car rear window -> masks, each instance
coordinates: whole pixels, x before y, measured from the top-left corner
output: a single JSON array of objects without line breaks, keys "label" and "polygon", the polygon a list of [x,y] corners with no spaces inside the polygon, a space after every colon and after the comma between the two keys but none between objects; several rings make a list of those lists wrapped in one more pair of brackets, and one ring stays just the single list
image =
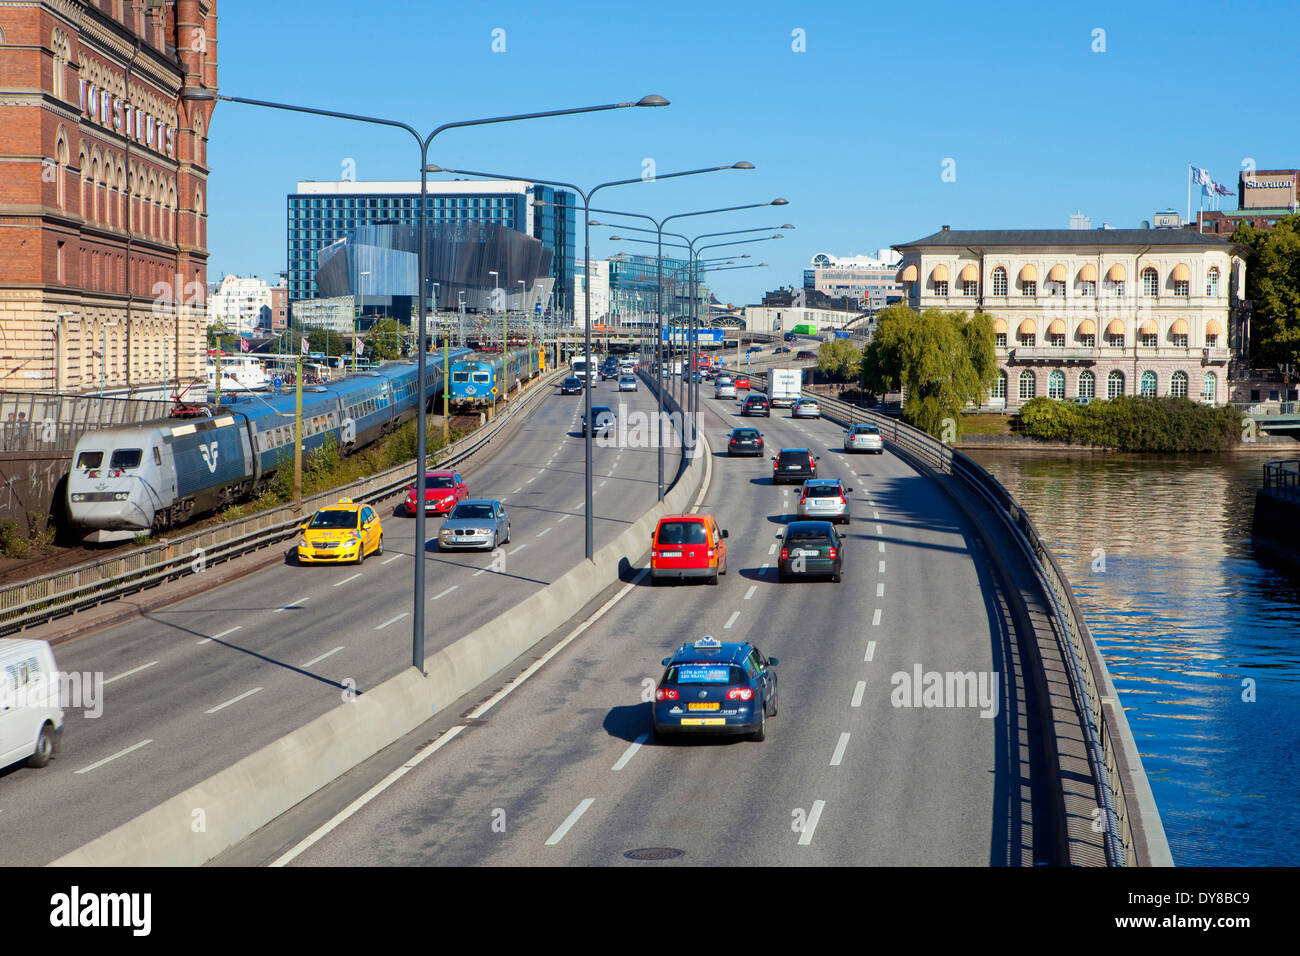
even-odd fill
[{"label": "car rear window", "polygon": [[740,668],[732,665],[713,662],[691,662],[675,664],[669,667],[664,683],[675,684],[717,684],[724,685],[746,683],[746,673]]},{"label": "car rear window", "polygon": [[841,494],[841,484],[837,481],[830,481],[806,482],[805,487],[808,494],[814,496],[823,496]]},{"label": "car rear window", "polygon": [[787,542],[800,542],[806,544],[830,544],[830,536],[825,530],[814,528],[792,528],[788,533],[786,538]]},{"label": "car rear window", "polygon": [[668,521],[659,525],[658,541],[660,545],[671,544],[706,544],[708,537],[704,523],[697,521]]},{"label": "car rear window", "polygon": [[781,451],[779,458],[780,465],[785,466],[792,464],[806,464],[808,460],[808,451]]},{"label": "car rear window", "polygon": [[738,439],[755,439],[760,436],[756,429],[737,429],[734,434],[734,437]]}]

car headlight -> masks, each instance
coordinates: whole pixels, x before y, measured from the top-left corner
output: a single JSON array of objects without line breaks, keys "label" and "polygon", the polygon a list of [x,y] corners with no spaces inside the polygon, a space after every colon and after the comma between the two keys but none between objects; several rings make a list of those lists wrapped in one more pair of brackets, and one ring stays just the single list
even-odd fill
[{"label": "car headlight", "polygon": [[298,543],[298,547],[302,548],[306,548],[310,547],[310,541],[305,537],[301,537]]},{"label": "car headlight", "polygon": [[129,493],[121,492],[114,494],[114,500],[123,501],[127,500],[129,497]]}]

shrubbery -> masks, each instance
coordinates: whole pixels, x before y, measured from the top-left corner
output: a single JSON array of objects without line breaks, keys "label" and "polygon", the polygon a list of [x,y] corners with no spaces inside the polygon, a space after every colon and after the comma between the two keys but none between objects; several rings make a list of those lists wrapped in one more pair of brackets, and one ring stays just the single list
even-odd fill
[{"label": "shrubbery", "polygon": [[1240,440],[1242,421],[1241,413],[1232,406],[1209,406],[1181,397],[1123,397],[1082,405],[1041,397],[1028,402],[1018,411],[1022,433],[1041,440],[1072,442],[1140,452],[1197,452],[1220,451],[1233,446]]}]

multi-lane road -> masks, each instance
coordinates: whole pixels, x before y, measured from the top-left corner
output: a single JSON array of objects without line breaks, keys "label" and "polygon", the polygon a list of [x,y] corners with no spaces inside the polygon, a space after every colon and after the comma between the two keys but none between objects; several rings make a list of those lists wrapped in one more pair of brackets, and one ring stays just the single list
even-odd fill
[{"label": "multi-lane road", "polygon": [[[648,848],[687,864],[901,864],[1026,865],[1043,860],[1043,823],[1034,819],[1039,778],[1007,614],[966,516],[934,483],[895,456],[844,456],[841,428],[827,421],[739,419],[735,404],[705,399],[705,430],[716,454],[703,506],[730,531],[729,572],[719,584],[651,588],[645,576],[611,588],[599,616],[507,695],[468,701],[346,777],[334,793],[322,793],[224,855],[219,862],[307,865],[605,865],[628,862],[627,852]],[[779,707],[764,742],[702,740],[658,746],[651,735],[649,697],[663,670],[659,662],[681,643],[708,634],[725,640],[750,640],[779,661]],[[797,488],[772,486],[769,460],[724,458],[726,431],[740,423],[759,425],[771,453],[782,447],[808,447],[821,456],[820,475],[844,477],[853,488],[843,582],[776,582],[777,533],[794,511]],[[898,674],[910,681],[920,671],[996,676],[996,714],[975,706],[899,706]]]},{"label": "multi-lane road", "polygon": [[[358,566],[299,567],[288,561],[55,649],[61,671],[104,675],[102,715],[88,718],[82,709],[68,708],[63,750],[49,767],[37,771],[19,765],[0,773],[0,864],[42,864],[63,855],[186,789],[410,665],[413,560],[418,553],[427,563],[427,653],[446,646],[558,577],[582,560],[584,448],[580,430],[582,398],[556,396],[545,398],[501,448],[464,468],[472,497],[501,497],[511,515],[511,539],[496,556],[472,553],[444,554],[414,542],[414,521],[396,512],[400,496],[381,506],[385,553]],[[595,544],[602,547],[656,501],[657,451],[651,448],[595,448]],[[614,394],[612,382],[599,387],[595,402],[648,412],[655,404],[649,392]],[[677,471],[678,451],[667,452],[668,479]]]}]

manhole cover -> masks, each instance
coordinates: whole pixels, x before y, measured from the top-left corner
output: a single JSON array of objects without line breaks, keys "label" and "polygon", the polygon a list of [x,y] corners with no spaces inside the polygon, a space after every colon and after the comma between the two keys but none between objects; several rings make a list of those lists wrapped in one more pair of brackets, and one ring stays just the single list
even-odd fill
[{"label": "manhole cover", "polygon": [[652,847],[631,850],[624,852],[624,857],[632,860],[647,861],[659,861],[673,859],[684,855],[684,851],[678,849],[665,847]]}]

